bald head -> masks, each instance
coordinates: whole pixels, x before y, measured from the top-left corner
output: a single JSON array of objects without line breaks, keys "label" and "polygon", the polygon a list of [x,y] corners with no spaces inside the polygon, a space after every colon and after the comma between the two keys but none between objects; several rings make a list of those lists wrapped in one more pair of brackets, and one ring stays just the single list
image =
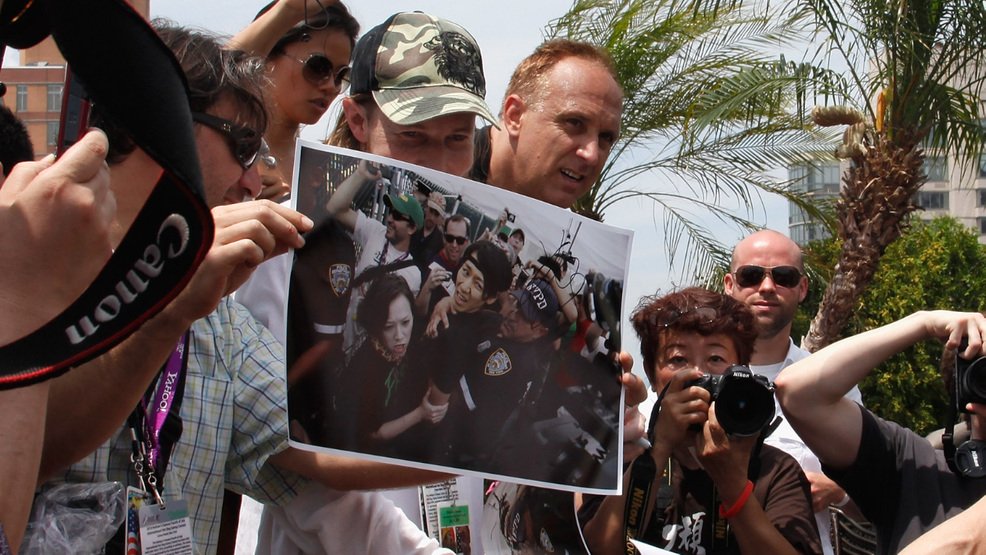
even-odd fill
[{"label": "bald head", "polygon": [[[803,301],[807,293],[807,279],[804,275],[802,254],[798,245],[782,234],[769,230],[763,230],[752,234],[739,242],[733,250],[730,273],[724,277],[724,289],[727,294],[749,306],[757,318],[760,331],[754,353],[754,364],[769,364],[782,361],[787,350],[792,323],[797,313],[798,304]],[[790,267],[797,268],[801,275],[794,284],[790,280]],[[753,272],[737,275],[736,271],[745,266],[761,268],[748,268]],[[785,276],[779,273],[785,267]]]},{"label": "bald head", "polygon": [[[754,263],[766,266],[782,266],[786,265],[795,266],[804,273],[804,268],[802,252],[799,246],[787,236],[772,230],[761,230],[750,235],[742,240],[734,247],[731,259],[730,270],[735,271],[739,266]],[[763,257],[774,259],[776,263],[762,264],[751,260],[764,258]]]}]

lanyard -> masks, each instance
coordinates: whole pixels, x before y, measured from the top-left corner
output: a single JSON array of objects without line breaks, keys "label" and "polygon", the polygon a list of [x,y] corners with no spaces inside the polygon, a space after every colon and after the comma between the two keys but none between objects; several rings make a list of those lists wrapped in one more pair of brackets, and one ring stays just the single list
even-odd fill
[{"label": "lanyard", "polygon": [[[156,392],[154,396],[152,405],[148,408],[146,394],[128,420],[133,442],[132,461],[139,480],[141,489],[145,491],[145,479],[158,504],[162,503],[160,495],[164,488],[163,481],[171,449],[181,436],[181,423],[179,413],[183,397],[188,358],[189,332],[186,331],[158,375]],[[174,422],[170,427],[168,422]]]},{"label": "lanyard", "polygon": [[[160,435],[168,416],[176,402],[179,408],[183,396],[184,376],[187,365],[187,353],[188,333],[186,332],[176,346],[159,376],[158,385],[153,404],[148,408],[146,398],[142,400],[144,416],[144,435],[147,446],[148,459],[151,466],[156,469],[161,450],[161,440]],[[162,476],[164,468],[160,469]]]}]

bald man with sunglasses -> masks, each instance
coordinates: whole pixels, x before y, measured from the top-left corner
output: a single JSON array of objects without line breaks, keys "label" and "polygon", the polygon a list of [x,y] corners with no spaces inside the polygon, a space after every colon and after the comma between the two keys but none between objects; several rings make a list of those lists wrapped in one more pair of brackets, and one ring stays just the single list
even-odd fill
[{"label": "bald man with sunglasses", "polygon": [[[752,309],[761,329],[755,344],[750,366],[753,372],[767,376],[772,382],[784,368],[807,357],[810,353],[796,346],[790,336],[798,305],[807,295],[808,283],[800,247],[783,234],[770,230],[761,230],[748,236],[738,243],[733,250],[729,273],[724,278],[725,293],[744,303]],[[829,535],[830,523],[828,506],[845,507],[850,501],[845,492],[823,474],[817,457],[808,448],[786,420],[765,442],[784,451],[798,460],[811,483],[812,497],[824,553],[830,555],[833,551]],[[857,386],[845,396],[862,405],[862,399]],[[779,404],[776,414],[782,414]]]}]

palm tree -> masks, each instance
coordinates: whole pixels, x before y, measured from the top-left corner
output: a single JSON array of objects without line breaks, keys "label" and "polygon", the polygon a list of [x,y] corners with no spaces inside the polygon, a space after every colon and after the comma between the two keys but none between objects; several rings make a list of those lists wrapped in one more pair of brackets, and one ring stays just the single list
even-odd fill
[{"label": "palm tree", "polygon": [[[824,41],[818,52],[824,58],[840,57],[850,67],[843,95],[854,100],[858,111],[847,120],[835,117],[835,123],[855,123],[847,132],[847,144],[839,149],[842,156],[851,159],[851,168],[844,180],[837,209],[838,229],[844,243],[835,270],[803,345],[812,352],[834,341],[851,315],[864,289],[869,285],[887,246],[902,234],[908,214],[916,209],[914,195],[927,178],[922,171],[925,150],[977,163],[985,143],[980,118],[986,63],[986,4],[981,0],[804,0]],[[831,110],[816,110],[816,114],[825,122]]]},{"label": "palm tree", "polygon": [[[813,130],[806,116],[809,95],[839,88],[837,75],[810,65],[787,62],[778,53],[803,37],[802,13],[747,6],[737,0],[577,0],[569,12],[548,25],[548,38],[562,36],[603,46],[612,54],[624,95],[622,133],[595,185],[574,207],[577,212],[600,219],[612,204],[633,198],[647,198],[663,208],[665,233],[670,259],[681,251],[683,269],[708,276],[729,254],[704,223],[695,221],[694,212],[703,209],[720,220],[745,230],[755,227],[746,217],[760,204],[760,192],[780,193],[817,218],[824,217],[813,207],[765,172],[795,164],[807,164],[830,155],[832,137]],[[722,209],[726,198],[747,210],[736,213]],[[627,162],[644,157],[643,163]],[[647,173],[649,180],[635,179]]]}]

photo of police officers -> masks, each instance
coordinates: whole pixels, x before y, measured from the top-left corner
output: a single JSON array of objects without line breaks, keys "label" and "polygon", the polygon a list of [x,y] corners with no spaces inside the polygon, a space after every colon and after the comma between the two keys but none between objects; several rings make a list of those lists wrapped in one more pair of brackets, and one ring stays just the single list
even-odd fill
[{"label": "photo of police officers", "polygon": [[[292,438],[304,449],[337,451],[404,464],[585,489],[612,489],[618,479],[621,418],[619,368],[609,355],[617,352],[628,235],[539,202],[448,175],[368,160],[355,153],[304,145],[298,173],[306,179],[296,189],[299,209],[311,212],[315,226],[307,245],[295,252],[288,303],[289,376],[305,377],[289,381]],[[614,264],[597,255],[603,251],[618,261]]]}]

